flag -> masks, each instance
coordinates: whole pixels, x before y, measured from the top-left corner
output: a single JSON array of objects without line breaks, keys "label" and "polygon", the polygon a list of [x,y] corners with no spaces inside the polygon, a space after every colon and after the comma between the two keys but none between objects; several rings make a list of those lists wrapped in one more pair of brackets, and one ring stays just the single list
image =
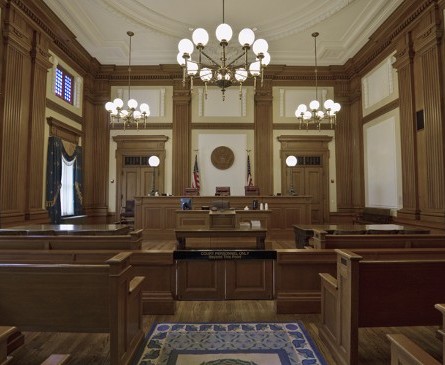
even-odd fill
[{"label": "flag", "polygon": [[197,155],[195,155],[195,159],[193,171],[192,178],[192,187],[195,188],[199,191],[200,191],[200,177],[199,170],[198,166]]},{"label": "flag", "polygon": [[253,186],[253,181],[251,173],[250,157],[248,154],[247,161],[247,175],[246,186]]}]

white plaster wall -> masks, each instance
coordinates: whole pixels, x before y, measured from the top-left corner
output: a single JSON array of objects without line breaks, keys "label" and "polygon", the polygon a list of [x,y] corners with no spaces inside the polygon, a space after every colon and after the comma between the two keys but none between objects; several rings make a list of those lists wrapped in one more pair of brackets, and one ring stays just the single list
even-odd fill
[{"label": "white plaster wall", "polygon": [[362,101],[363,115],[365,116],[377,110],[383,106],[397,99],[399,94],[398,91],[398,78],[396,70],[393,68],[392,64],[395,56],[391,55],[383,61],[370,72],[362,78]]},{"label": "white plaster wall", "polygon": [[[274,123],[296,123],[295,111],[300,104],[304,104],[308,105],[315,97],[316,92],[314,87],[273,87],[273,117]],[[324,101],[328,99],[334,99],[332,87],[319,87],[317,94],[322,109]]]},{"label": "white plaster wall", "polygon": [[393,208],[398,209],[402,208],[402,179],[401,156],[400,127],[399,110],[398,108],[364,125],[363,129],[364,151],[365,197],[366,206]]},{"label": "white plaster wall", "polygon": [[[231,195],[238,196],[243,196],[247,175],[247,159],[248,139],[245,133],[223,133],[201,133],[197,135],[197,149],[196,153],[198,157],[198,164],[200,172],[201,195],[214,195],[216,186],[230,186],[231,191]],[[211,154],[213,150],[220,146],[225,146],[231,149],[235,156],[233,165],[229,168],[225,170],[221,170],[214,167],[211,161]],[[192,170],[190,173],[190,180],[192,175]],[[195,152],[193,155],[193,163],[194,161]],[[253,169],[252,161],[251,168]]]}]

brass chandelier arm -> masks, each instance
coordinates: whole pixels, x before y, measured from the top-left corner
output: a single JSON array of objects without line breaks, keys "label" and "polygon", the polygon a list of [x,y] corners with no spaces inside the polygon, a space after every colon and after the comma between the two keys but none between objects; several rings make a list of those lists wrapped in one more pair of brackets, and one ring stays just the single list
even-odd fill
[{"label": "brass chandelier arm", "polygon": [[[200,53],[206,57],[210,62],[212,62],[213,65],[218,67],[220,66],[213,58],[208,55],[203,51],[201,49]],[[207,66],[203,64],[200,64],[200,66],[203,65],[201,66],[212,67],[208,65]]]},{"label": "brass chandelier arm", "polygon": [[[240,59],[242,57],[248,58],[246,57],[247,53],[247,49],[246,51],[242,53],[233,60],[228,64],[227,63],[227,67],[232,67],[236,68],[240,66],[235,66],[234,63]],[[247,62],[244,63],[246,64],[242,64],[243,67],[247,68]]]}]

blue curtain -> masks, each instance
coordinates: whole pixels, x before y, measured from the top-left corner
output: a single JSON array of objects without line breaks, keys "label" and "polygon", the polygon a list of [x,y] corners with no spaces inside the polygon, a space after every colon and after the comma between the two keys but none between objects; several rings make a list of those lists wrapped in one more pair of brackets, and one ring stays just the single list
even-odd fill
[{"label": "blue curtain", "polygon": [[61,205],[60,196],[62,168],[62,156],[69,162],[76,159],[74,167],[74,197],[74,209],[76,215],[82,214],[83,210],[82,187],[82,149],[80,146],[76,146],[74,153],[70,156],[66,152],[61,139],[55,136],[50,136],[48,143],[47,168],[46,199],[46,207],[49,213],[50,219],[52,224],[61,224]]}]

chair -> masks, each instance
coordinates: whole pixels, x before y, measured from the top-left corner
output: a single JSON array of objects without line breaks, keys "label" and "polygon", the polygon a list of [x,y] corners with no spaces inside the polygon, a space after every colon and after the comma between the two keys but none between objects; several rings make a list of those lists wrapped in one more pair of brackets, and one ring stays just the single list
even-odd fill
[{"label": "chair", "polygon": [[133,200],[127,200],[126,203],[125,207],[123,207],[120,216],[120,223],[124,223],[126,224],[130,223],[134,223],[134,217],[135,201]]},{"label": "chair", "polygon": [[230,187],[226,187],[228,186],[224,187],[216,187],[215,197],[216,196],[230,196]]},{"label": "chair", "polygon": [[244,188],[245,192],[245,196],[259,196],[260,194],[259,187],[257,186],[245,186]]},{"label": "chair", "polygon": [[191,187],[189,188],[185,188],[185,194],[183,195],[188,196],[199,196],[200,194],[199,195],[199,190],[196,188]]}]

